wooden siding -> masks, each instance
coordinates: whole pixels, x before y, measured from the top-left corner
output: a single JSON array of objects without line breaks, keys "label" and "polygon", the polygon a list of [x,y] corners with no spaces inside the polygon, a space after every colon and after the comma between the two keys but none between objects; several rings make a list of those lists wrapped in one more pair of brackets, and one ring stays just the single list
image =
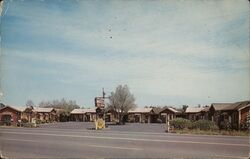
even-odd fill
[{"label": "wooden siding", "polygon": [[20,121],[21,117],[21,112],[14,109],[10,107],[4,107],[6,108],[2,108],[0,111],[0,116],[1,124],[6,124],[8,123],[3,123],[5,122],[4,120],[6,119],[3,119],[7,117],[5,116],[9,116],[11,117],[10,119],[10,123],[8,124],[14,125],[16,125],[19,119]]}]

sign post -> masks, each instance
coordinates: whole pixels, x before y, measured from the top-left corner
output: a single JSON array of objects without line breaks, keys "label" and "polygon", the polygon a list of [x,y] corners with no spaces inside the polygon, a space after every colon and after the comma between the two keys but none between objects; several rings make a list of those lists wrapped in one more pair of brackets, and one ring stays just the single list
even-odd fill
[{"label": "sign post", "polygon": [[105,128],[105,98],[109,98],[107,97],[105,97],[105,93],[103,88],[103,96],[101,97],[95,97],[95,102],[96,112],[96,116],[95,125],[97,131],[97,129],[101,129]]}]

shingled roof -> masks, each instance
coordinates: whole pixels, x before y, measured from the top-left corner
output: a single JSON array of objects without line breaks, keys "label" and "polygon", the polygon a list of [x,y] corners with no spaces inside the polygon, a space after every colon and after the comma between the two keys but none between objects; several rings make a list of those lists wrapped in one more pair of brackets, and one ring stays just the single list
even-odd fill
[{"label": "shingled roof", "polygon": [[250,101],[244,101],[240,102],[237,102],[232,105],[236,108],[233,109],[240,110],[248,106],[250,106]]},{"label": "shingled roof", "polygon": [[28,107],[22,106],[9,106],[15,109],[20,111],[21,112],[22,112]]},{"label": "shingled roof", "polygon": [[34,107],[33,110],[34,112],[43,113],[49,113],[53,110],[55,109],[53,108],[48,108],[38,107]]},{"label": "shingled roof", "polygon": [[201,112],[204,108],[200,107],[187,107],[185,113],[197,113]]},{"label": "shingled roof", "polygon": [[79,114],[92,113],[96,113],[96,110],[94,109],[89,108],[87,109],[76,109],[72,110],[70,114]]},{"label": "shingled roof", "polygon": [[209,106],[207,106],[203,107],[204,108],[200,111],[204,112],[208,112],[210,108]]},{"label": "shingled roof", "polygon": [[133,110],[129,110],[128,113],[148,113],[154,109],[152,108],[137,108]]},{"label": "shingled roof", "polygon": [[4,109],[8,107],[13,109],[19,112],[23,112],[27,107],[19,106],[11,106],[7,105],[4,107],[0,109]]},{"label": "shingled roof", "polygon": [[250,106],[250,101],[240,101],[242,102],[230,103],[214,103],[210,105],[217,111],[224,110],[239,110],[247,106]]},{"label": "shingled roof", "polygon": [[233,109],[232,105],[234,104],[232,103],[212,103],[211,106],[212,107],[217,111],[224,110],[229,110]]},{"label": "shingled roof", "polygon": [[160,107],[153,107],[153,111],[155,114],[159,114],[162,110],[162,108]]},{"label": "shingled roof", "polygon": [[160,112],[162,112],[167,109],[172,112],[175,113],[181,113],[179,111],[174,108],[166,106],[162,108]]}]

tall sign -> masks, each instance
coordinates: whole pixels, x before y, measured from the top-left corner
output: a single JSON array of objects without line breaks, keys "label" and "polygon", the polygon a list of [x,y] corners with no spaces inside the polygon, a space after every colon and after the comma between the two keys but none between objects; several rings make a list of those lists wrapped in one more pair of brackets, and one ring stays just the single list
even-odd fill
[{"label": "tall sign", "polygon": [[96,97],[95,100],[95,106],[98,108],[104,108],[105,106],[105,102],[103,97]]},{"label": "tall sign", "polygon": [[100,97],[95,97],[95,101],[96,113],[96,118],[95,122],[96,130],[98,129],[102,129],[105,128],[105,109],[104,111],[105,105],[105,99],[109,97],[105,97],[104,87],[102,90],[102,95],[104,96]]}]

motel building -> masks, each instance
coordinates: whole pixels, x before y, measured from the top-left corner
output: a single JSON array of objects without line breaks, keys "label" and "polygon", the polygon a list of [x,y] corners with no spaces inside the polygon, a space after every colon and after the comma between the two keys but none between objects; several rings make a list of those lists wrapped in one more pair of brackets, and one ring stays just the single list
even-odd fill
[{"label": "motel building", "polygon": [[19,122],[26,120],[24,121],[28,122],[37,121],[39,120],[44,123],[52,122],[57,121],[57,113],[55,109],[53,108],[49,108],[31,107],[27,107],[9,106],[4,106],[4,107],[0,109],[0,125],[13,126],[17,126]]},{"label": "motel building", "polygon": [[205,109],[201,107],[187,107],[185,111],[186,120],[187,119],[188,119],[192,121],[196,121],[201,119],[202,113],[202,111]]},{"label": "motel building", "polygon": [[57,120],[57,111],[53,108],[48,108],[34,107],[33,110],[33,112],[35,116],[35,118],[40,120],[41,121],[49,122],[53,122]]},{"label": "motel building", "polygon": [[17,125],[18,121],[21,120],[21,119],[23,116],[24,115],[23,112],[26,108],[27,107],[22,107],[10,106],[6,106],[0,109],[0,125],[7,125],[5,126]]},{"label": "motel building", "polygon": [[118,114],[115,110],[111,109],[107,109],[109,110],[106,110],[105,117],[105,121],[108,122],[118,122]]},{"label": "motel building", "polygon": [[233,129],[239,129],[237,130],[243,129],[247,129],[246,127],[248,126],[250,117],[250,101],[241,101],[243,102],[229,103],[215,103],[211,104],[211,106],[209,110],[209,114],[210,120],[214,121],[221,129],[225,129],[228,127],[232,128]]},{"label": "motel building", "polygon": [[70,121],[77,121],[92,122],[96,119],[96,110],[91,108],[87,108],[89,109],[75,109],[71,111],[70,116]]},{"label": "motel building", "polygon": [[171,107],[163,107],[161,111],[159,112],[160,116],[160,118],[164,124],[165,123],[168,121],[172,120],[180,115],[180,112],[175,109]]},{"label": "motel building", "polygon": [[136,108],[133,110],[129,110],[128,113],[128,122],[143,123],[150,123],[151,121],[151,115],[155,114],[153,112],[153,108]]}]

